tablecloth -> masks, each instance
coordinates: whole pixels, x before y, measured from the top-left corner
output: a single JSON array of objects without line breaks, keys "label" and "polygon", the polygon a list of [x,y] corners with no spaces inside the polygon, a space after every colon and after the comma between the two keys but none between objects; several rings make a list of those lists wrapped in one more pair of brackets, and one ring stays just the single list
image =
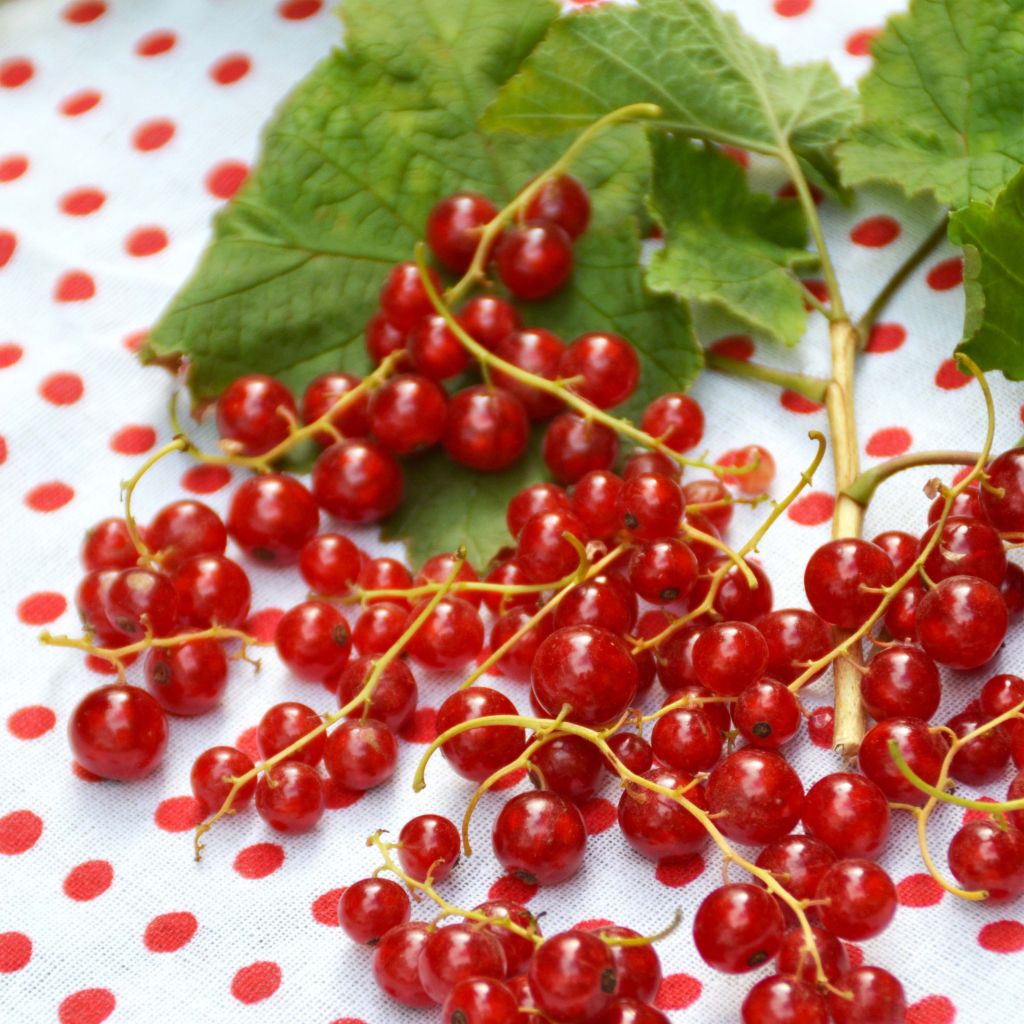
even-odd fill
[{"label": "tablecloth", "polygon": [[[118,485],[147,451],[171,437],[165,408],[174,382],[161,368],[143,369],[133,356],[141,338],[192,268],[209,234],[210,215],[238,188],[257,153],[260,128],[279,99],[340,37],[339,23],[322,0],[4,0],[0,10],[0,766],[0,1020],[22,1024],[176,1021],[390,1024],[436,1017],[386,1003],[372,981],[367,950],[353,947],[336,926],[337,892],[377,866],[364,837],[429,809],[458,817],[471,789],[440,761],[430,767],[426,790],[415,796],[407,783],[452,678],[422,678],[420,706],[394,782],[356,802],[338,800],[314,833],[293,839],[271,833],[252,812],[215,828],[202,863],[192,861],[189,768],[196,753],[220,741],[252,745],[252,728],[268,705],[297,698],[329,710],[327,692],[296,680],[267,652],[260,673],[237,667],[223,708],[197,720],[173,720],[168,756],[156,775],[132,785],[93,782],[74,768],[65,735],[68,714],[83,693],[104,681],[74,652],[41,647],[38,631],[74,632],[79,539],[90,523],[119,511]],[[585,814],[591,834],[585,869],[570,883],[534,894],[503,878],[487,838],[500,796],[487,798],[475,826],[476,851],[447,882],[450,899],[471,906],[497,890],[526,898],[549,932],[595,917],[655,932],[681,908],[685,925],[659,946],[666,976],[658,1001],[674,1022],[734,1022],[748,982],[714,975],[694,952],[688,926],[699,902],[721,876],[717,856],[657,868],[630,852],[613,824],[615,792],[611,783]],[[883,863],[898,882],[901,908],[893,927],[861,948],[865,959],[893,969],[906,984],[912,1024],[986,1024],[1020,1019],[1024,918],[1021,906],[970,906],[943,895],[924,873],[908,821],[898,819]],[[949,361],[962,318],[961,268],[955,250],[944,246],[917,272],[889,309],[858,371],[858,418],[865,465],[916,448],[977,447],[985,429],[981,397]],[[869,37],[900,4],[890,0],[724,0],[749,30],[793,60],[828,57],[850,83],[866,70]],[[757,441],[778,460],[777,493],[788,488],[812,452],[805,431],[825,428],[823,411],[768,387],[705,373],[693,390],[705,409],[712,453]],[[848,210],[826,203],[822,215],[855,311],[934,224],[935,210],[876,189]],[[806,555],[827,536],[833,489],[828,466],[761,546],[779,607],[804,603],[800,578]],[[195,469],[178,456],[161,463],[137,494],[142,520],[174,497],[194,494],[223,512],[233,474]],[[868,512],[868,535],[888,527],[921,531],[927,506],[923,470],[886,483]],[[816,373],[827,367],[824,328],[818,323],[795,353],[783,354],[704,315],[701,340]],[[257,627],[305,596],[297,575],[252,567]],[[989,670],[947,680],[941,718],[961,710],[990,672],[1024,669],[1019,625]],[[998,411],[997,450],[1021,433],[1022,391],[992,376]],[[806,781],[838,766],[833,753],[804,742],[791,756]],[[939,861],[963,814],[947,807],[934,816],[933,842]],[[371,554],[394,550],[364,528],[351,533]],[[744,537],[759,513],[740,511],[731,536]],[[829,703],[828,686],[821,681],[807,692],[811,705]],[[522,702],[522,690],[491,680]],[[772,188],[782,179],[754,170]]]}]

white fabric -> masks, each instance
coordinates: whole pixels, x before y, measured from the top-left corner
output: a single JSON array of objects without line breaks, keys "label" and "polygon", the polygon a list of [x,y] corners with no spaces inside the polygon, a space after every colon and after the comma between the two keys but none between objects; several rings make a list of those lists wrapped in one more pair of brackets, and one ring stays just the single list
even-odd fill
[{"label": "white fabric", "polygon": [[[66,20],[64,0],[10,0],[0,5],[0,81],[15,59],[30,59],[35,74],[21,85],[0,85],[0,162],[22,153],[29,169],[0,185],[0,228],[16,236],[13,254],[0,269],[0,342],[18,343],[24,355],[0,372],[0,433],[8,452],[0,467],[0,616],[5,640],[0,689],[0,819],[23,808],[43,819],[42,836],[28,851],[0,856],[0,933],[21,932],[34,944],[28,965],[0,976],[0,1019],[17,1024],[85,1024],[101,1021],[112,1003],[102,994],[65,1001],[80,990],[107,989],[114,998],[110,1021],[362,1022],[377,1024],[438,1018],[386,1003],[369,974],[369,954],[313,918],[315,898],[362,877],[377,865],[362,840],[380,826],[396,831],[412,814],[437,810],[458,819],[472,789],[439,760],[430,766],[427,789],[414,797],[407,783],[423,746],[403,743],[399,777],[351,808],[328,811],[316,832],[296,839],[271,834],[254,812],[214,829],[202,864],[191,861],[191,832],[159,828],[153,816],[162,800],[188,794],[191,760],[210,744],[231,743],[277,700],[300,699],[326,711],[332,700],[321,688],[295,681],[267,651],[259,675],[237,666],[223,708],[196,721],[174,720],[167,760],[153,777],[132,785],[86,783],[72,773],[64,731],[69,712],[83,693],[102,683],[75,652],[43,648],[17,611],[29,595],[50,591],[68,598],[68,610],[47,628],[74,633],[79,538],[90,523],[118,512],[118,484],[140,461],[111,450],[111,438],[126,425],[151,425],[165,442],[170,377],[137,364],[123,342],[151,324],[194,266],[218,202],[204,181],[223,161],[252,161],[260,129],[277,101],[339,38],[338,23],[325,6],[300,19],[302,5],[257,0],[120,0],[88,24]],[[868,961],[892,968],[905,982],[915,1024],[982,1024],[1019,1019],[1021,954],[998,954],[979,947],[978,931],[991,922],[1021,919],[1021,908],[966,905],[947,896],[936,907],[902,909],[885,935],[863,945]],[[914,448],[977,447],[985,421],[977,387],[937,388],[934,376],[958,339],[962,292],[928,288],[925,271],[955,253],[942,248],[902,292],[883,319],[906,327],[907,341],[895,352],[865,355],[858,370],[860,443],[887,427],[908,429]],[[685,925],[659,947],[666,974],[698,978],[704,992],[672,1020],[718,1024],[734,1021],[750,980],[718,977],[700,962],[688,933],[697,904],[719,878],[718,857],[708,850],[708,869],[691,885],[668,889],[612,828],[592,838],[582,875],[531,900],[549,934],[583,919],[604,918],[655,932],[681,907]],[[812,454],[805,430],[825,428],[824,414],[787,412],[773,388],[707,374],[693,389],[708,415],[707,444],[713,454],[756,441],[768,447],[779,464],[775,495],[789,488]],[[858,311],[934,222],[934,210],[871,191],[851,210],[826,204],[823,217],[850,304]],[[748,28],[792,60],[827,56],[851,83],[870,60],[844,52],[848,37],[876,25],[900,3],[778,0],[776,8],[807,13],[782,18],[767,0],[727,0]],[[780,607],[802,603],[802,564],[829,529],[783,519],[761,546]],[[462,863],[444,891],[453,901],[475,906],[501,874],[489,848],[488,831],[501,796],[485,799],[474,825],[475,855]],[[868,515],[868,535],[889,527],[921,531],[927,507],[924,470],[884,485]],[[1019,625],[989,671],[947,679],[942,716],[958,712],[992,671],[1024,671]],[[199,923],[195,936],[177,952],[151,953],[143,937],[153,917],[190,911]],[[252,568],[255,609],[288,607],[305,593],[298,574]],[[137,495],[141,519],[183,492],[184,456],[159,465]],[[259,961],[279,965],[282,983],[269,998],[247,1005],[231,995],[236,971]],[[825,333],[819,318],[798,352],[783,355],[761,343],[759,358],[820,373],[827,367]],[[93,900],[70,899],[62,889],[73,867],[92,860],[110,861],[114,882]],[[897,881],[923,870],[909,822],[899,819],[883,862]],[[285,863],[263,879],[244,878],[233,867],[237,852],[258,843],[280,843]],[[998,409],[997,451],[1020,434],[1021,391],[992,376]],[[884,249],[854,245],[848,238],[852,226],[882,212],[897,218],[903,234]],[[29,741],[2,725],[15,711],[35,704],[54,710],[57,726]],[[59,370],[81,375],[85,394],[71,405],[55,405],[40,394],[44,379]],[[788,751],[806,781],[838,767],[835,757],[801,739]],[[47,514],[27,507],[29,491],[54,480],[74,488],[74,500]],[[131,144],[137,126],[156,118],[170,118],[177,130],[167,145],[143,152]],[[91,274],[97,293],[86,301],[54,301],[58,279],[73,269]],[[162,227],[170,242],[153,256],[131,256],[125,239],[148,225]],[[62,213],[60,198],[86,186],[104,190],[104,205],[86,216]],[[209,70],[227,54],[248,54],[252,69],[234,84],[217,85]],[[948,807],[935,814],[931,840],[939,864],[962,814]],[[84,88],[101,92],[99,106],[75,117],[60,113],[61,102]],[[153,57],[137,56],[136,43],[158,29],[176,33],[173,47]],[[454,680],[421,678],[421,707],[437,707]],[[397,552],[364,529],[351,533],[370,553]],[[743,540],[758,514],[740,512],[730,537]],[[736,330],[706,317],[703,341]],[[223,512],[229,487],[202,499]],[[831,702],[824,682],[812,688],[811,704]],[[778,173],[754,169],[755,180],[778,187]],[[830,493],[830,469],[825,465],[813,489]],[[524,690],[499,682],[524,707]]]}]

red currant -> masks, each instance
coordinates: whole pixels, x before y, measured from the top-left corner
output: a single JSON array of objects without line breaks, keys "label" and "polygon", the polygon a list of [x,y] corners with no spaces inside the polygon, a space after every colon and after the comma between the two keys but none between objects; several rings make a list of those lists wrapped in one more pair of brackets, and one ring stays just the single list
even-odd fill
[{"label": "red currant", "polygon": [[529,771],[531,780],[538,788],[551,791],[577,804],[582,804],[593,797],[598,789],[603,776],[604,760],[599,750],[591,743],[579,736],[562,735],[548,741],[531,755]]},{"label": "red currant", "polygon": [[555,223],[544,220],[531,220],[524,225],[507,230],[495,249],[495,265],[501,281],[516,298],[533,301],[546,298],[561,289],[569,279],[573,268],[572,238]]},{"label": "red currant", "polygon": [[896,577],[891,559],[881,548],[861,539],[850,538],[830,541],[824,544],[813,553],[806,566],[804,577],[805,591],[814,611],[827,622],[846,629],[857,629],[876,609],[884,596],[879,590],[892,584]]},{"label": "red currant", "polygon": [[630,583],[640,598],[655,604],[668,604],[687,597],[696,580],[699,566],[696,558],[688,545],[676,537],[661,540],[649,541],[637,546],[631,553],[628,571]]},{"label": "red currant", "polygon": [[338,916],[340,926],[349,938],[358,943],[375,946],[388,931],[406,923],[410,917],[411,905],[407,892],[401,885],[389,879],[367,878],[346,887],[339,901]]},{"label": "red currant", "polygon": [[[542,642],[550,633],[552,628],[550,617],[546,617],[527,630],[499,659],[497,665],[503,675],[518,682],[530,680],[532,666],[537,650]],[[490,646],[492,651],[497,651],[501,647],[526,624],[532,616],[530,609],[523,607],[513,607],[501,615],[493,624],[490,636]]]},{"label": "red currant", "polygon": [[920,778],[933,785],[937,782],[947,750],[947,743],[938,734],[931,732],[926,723],[918,719],[908,718],[891,718],[879,722],[866,733],[859,750],[859,764],[865,775],[878,786],[890,801],[919,805],[926,803],[927,796],[907,781],[899,771],[889,752],[889,744],[894,742],[910,767]]},{"label": "red currant", "polygon": [[590,217],[590,200],[585,186],[576,178],[566,173],[546,180],[527,205],[526,216],[530,219],[543,219],[559,225],[574,240],[586,230]]},{"label": "red currant", "polygon": [[83,768],[103,778],[125,781],[141,778],[151,773],[161,762],[165,751],[168,732],[166,715],[156,700],[144,690],[131,685],[110,685],[92,691],[84,696],[74,709],[68,721],[68,734],[73,755]]},{"label": "red currant", "polygon": [[[563,343],[557,336],[541,328],[525,328],[508,333],[493,347],[496,356],[518,368],[552,382],[560,377],[560,361],[565,350]],[[523,381],[495,367],[493,381],[521,400],[528,417],[532,420],[549,419],[562,409],[563,403],[560,398]]]},{"label": "red currant", "polygon": [[315,769],[302,762],[291,760],[274,766],[261,775],[256,786],[255,805],[260,817],[272,828],[281,832],[295,834],[309,831],[314,828],[322,816],[325,804],[323,786],[320,776]]},{"label": "red currant", "polygon": [[690,774],[709,771],[718,761],[723,747],[723,736],[711,719],[698,707],[682,707],[669,712],[658,719],[651,734],[651,746],[658,761],[671,769]]},{"label": "red currant", "polygon": [[449,403],[447,420],[442,439],[444,450],[452,460],[480,472],[494,472],[507,468],[519,460],[525,451],[529,438],[529,425],[526,412],[521,402],[510,392],[502,388],[480,385],[463,389],[455,394]]},{"label": "red currant", "polygon": [[715,693],[727,696],[739,695],[749,685],[760,679],[764,672],[768,656],[768,644],[758,629],[746,622],[719,622],[707,629],[695,640],[693,648],[693,669],[700,683]]},{"label": "red currant", "polygon": [[836,854],[823,842],[808,835],[788,835],[767,845],[757,857],[756,865],[771,872],[779,884],[796,900],[812,900],[825,873],[837,860]]},{"label": "red currant", "polygon": [[348,719],[331,732],[325,745],[323,759],[330,778],[343,789],[362,791],[377,787],[390,778],[397,767],[398,743],[394,734],[384,723],[371,719]]},{"label": "red currant", "polygon": [[[936,582],[957,575],[977,576],[998,587],[1006,574],[1007,561],[1000,534],[989,524],[979,519],[963,516],[950,516],[942,528],[939,540],[923,563],[927,577]],[[921,554],[939,528],[936,522],[926,530],[920,541]]]},{"label": "red currant", "polygon": [[319,523],[319,511],[312,495],[298,480],[285,474],[264,474],[247,479],[236,489],[229,506],[227,525],[230,536],[248,555],[265,564],[286,565],[296,561],[303,546],[316,533]]},{"label": "red currant", "polygon": [[299,569],[303,579],[314,593],[325,596],[338,597],[348,594],[358,578],[362,563],[361,552],[349,538],[337,533],[324,533],[311,538],[302,548],[299,559]]},{"label": "red currant", "polygon": [[570,501],[571,510],[583,523],[589,536],[594,539],[608,540],[621,528],[617,502],[624,485],[622,478],[609,470],[595,470],[585,474],[574,486]]},{"label": "red currant", "polygon": [[470,363],[470,354],[458,337],[448,325],[444,318],[438,315],[431,315],[420,320],[410,331],[406,343],[410,364],[419,374],[434,381],[442,381],[456,376],[466,370]]},{"label": "red currant", "polygon": [[682,518],[683,510],[682,494],[677,483],[668,477],[652,473],[636,476],[625,482],[617,502],[617,508],[621,524],[638,540],[655,540],[676,535]]},{"label": "red currant", "polygon": [[605,629],[619,636],[624,636],[635,624],[637,613],[637,603],[635,594],[623,577],[616,574],[602,574],[578,584],[567,593],[554,612],[554,625],[556,629],[573,625],[590,625]]},{"label": "red currant", "polygon": [[[953,758],[950,767],[950,776],[960,782],[977,787],[988,785],[1001,777],[1010,759],[1011,748],[1008,735],[1002,728],[996,727],[985,732],[963,744]],[[961,740],[986,723],[987,719],[984,714],[966,711],[949,719],[946,724]]]},{"label": "red currant", "polygon": [[992,658],[1002,643],[1008,626],[1008,612],[998,590],[988,582],[971,576],[954,576],[945,579],[923,597],[917,609],[916,622],[918,640],[926,652],[938,663],[957,669],[968,669],[980,667]]},{"label": "red currant", "polygon": [[718,479],[695,479],[682,485],[685,504],[692,511],[697,511],[720,533],[729,526],[733,513],[732,498],[726,487]]},{"label": "red currant", "polygon": [[510,534],[517,539],[526,522],[534,515],[550,512],[570,512],[570,500],[565,490],[556,484],[542,482],[529,485],[518,492],[509,500],[506,512],[506,520]]},{"label": "red currant", "polygon": [[105,609],[108,620],[119,631],[137,639],[148,631],[158,637],[167,637],[174,633],[178,620],[177,594],[167,575],[150,569],[138,567],[121,570],[111,582],[105,596]]},{"label": "red currant", "polygon": [[732,707],[732,716],[736,727],[742,737],[752,746],[770,750],[777,750],[796,735],[802,722],[800,707],[794,694],[780,682],[767,678],[763,678],[742,690]]},{"label": "red currant", "polygon": [[701,902],[694,919],[693,931],[696,949],[706,963],[714,969],[729,974],[745,973],[757,968],[775,956],[780,946],[784,929],[783,915],[774,897],[762,889],[750,884],[729,884],[715,890]]},{"label": "red currant", "polygon": [[862,679],[861,692],[865,708],[870,716],[877,720],[896,717],[911,717],[927,720],[937,711],[941,697],[941,688],[938,670],[934,662],[916,647],[897,645],[882,650],[872,658]]},{"label": "red currant", "polygon": [[518,312],[510,302],[497,296],[479,295],[469,300],[462,308],[458,316],[459,323],[471,337],[490,351],[494,351],[501,340],[508,334],[520,328],[521,322]]},{"label": "red currant", "polygon": [[277,624],[274,641],[279,657],[295,676],[308,681],[322,681],[330,675],[340,672],[348,661],[351,650],[351,636],[347,620],[336,607],[323,601],[312,600],[300,603],[285,613]]},{"label": "red currant", "polygon": [[576,806],[557,794],[549,791],[530,791],[518,795],[507,801],[493,824],[492,843],[496,857],[502,866],[530,884],[551,885],[565,881],[575,875],[583,861],[587,833],[583,818]]},{"label": "red currant", "polygon": [[834,984],[835,991],[829,994],[829,1007],[834,1024],[904,1024],[907,1006],[902,985],[892,974],[878,967],[861,966],[839,977]]},{"label": "red currant", "polygon": [[574,571],[580,563],[579,550],[564,536],[569,533],[579,541],[586,541],[586,529],[582,522],[572,513],[555,511],[535,514],[523,526],[518,535],[516,558],[522,568],[534,583],[551,583],[560,580]]},{"label": "red currant", "polygon": [[[365,331],[365,341],[367,353],[375,366],[380,364],[386,357],[396,352],[406,352],[407,329],[401,329],[390,322],[382,312],[377,312],[368,322]],[[407,358],[402,360],[403,365],[407,362]]]},{"label": "red currant", "polygon": [[818,885],[816,899],[824,902],[818,909],[824,927],[840,938],[850,941],[859,941],[879,935],[893,919],[897,905],[896,889],[889,876],[881,867],[869,860],[848,859],[839,861],[827,870]]},{"label": "red currant", "polygon": [[1002,902],[1012,900],[1024,893],[1024,832],[1014,827],[1001,828],[992,820],[977,820],[965,824],[956,834],[950,844],[948,855],[950,869],[962,887],[968,890],[985,890],[989,902]]},{"label": "red currant", "polygon": [[[501,946],[505,955],[508,974],[511,976],[520,974],[526,970],[535,948],[533,942],[519,935],[499,923],[483,925],[483,929],[495,938]],[[531,930],[539,936],[540,932],[536,918],[523,906],[510,900],[498,899],[488,901],[476,907],[476,911],[484,914],[491,920],[496,922],[505,920],[526,930]]]},{"label": "red currant", "polygon": [[803,822],[807,833],[825,843],[840,857],[876,858],[883,850],[890,831],[890,811],[885,794],[865,776],[853,773],[840,772],[828,775],[817,781],[806,794],[803,810]]},{"label": "red currant", "polygon": [[221,644],[212,639],[197,639],[171,647],[152,648],[147,655],[145,665],[147,687],[165,710],[173,714],[185,716],[201,715],[220,705],[228,680],[228,659]]},{"label": "red currant", "polygon": [[[402,660],[394,659],[385,666],[378,678],[367,705],[359,705],[350,713],[350,717],[362,717],[365,708],[368,717],[381,721],[393,731],[398,731],[409,721],[416,708],[418,700],[418,688],[413,674]],[[375,659],[369,656],[363,656],[349,663],[338,679],[338,701],[343,706],[351,703],[363,689],[375,665]]]},{"label": "red currant", "polygon": [[435,257],[447,270],[461,275],[469,268],[478,246],[482,229],[496,216],[498,211],[488,199],[476,193],[464,192],[448,196],[438,202],[432,209],[427,219],[426,236],[428,244]]},{"label": "red currant", "polygon": [[645,409],[641,422],[641,429],[678,453],[688,451],[701,442],[704,430],[704,416],[700,405],[690,396],[679,393],[667,393],[658,397]]},{"label": "red currant", "polygon": [[421,953],[418,964],[419,977],[425,991],[435,1002],[442,1003],[457,982],[473,978],[490,978],[499,980],[505,976],[506,970],[505,958],[500,944],[487,932],[466,924],[456,923],[438,928],[429,935]]},{"label": "red currant", "polygon": [[[426,668],[453,671],[463,668],[475,659],[483,645],[484,627],[477,609],[469,602],[458,597],[448,596],[439,601],[410,639],[406,648],[408,654],[416,663]],[[411,610],[407,622],[407,627],[417,618],[428,602],[425,598]]]},{"label": "red currant", "polygon": [[[636,783],[627,783],[619,800],[618,809],[618,822],[626,840],[635,851],[649,860],[658,861],[671,857],[687,857],[699,852],[707,843],[707,832],[692,814],[676,800]],[[659,767],[644,772],[644,778],[657,785],[672,790],[685,788],[685,799],[703,811],[708,807],[703,785],[691,785],[691,778]]]},{"label": "red currant", "polygon": [[908,533],[896,530],[891,530],[879,534],[871,541],[891,558],[897,577],[901,577],[907,571],[917,558],[919,547],[919,539]]},{"label": "red currant", "polygon": [[[232,787],[232,779],[241,777],[254,770],[254,763],[251,757],[242,751],[228,746],[216,746],[205,751],[196,758],[191,771],[191,788],[196,799],[201,805],[205,814],[212,814],[222,806]],[[254,777],[238,789],[232,803],[232,808],[237,811],[246,808],[252,800],[257,785]]]},{"label": "red currant", "polygon": [[[322,720],[311,707],[297,702],[283,702],[273,706],[264,713],[257,728],[257,743],[261,756],[265,759],[275,756],[322,725]],[[322,758],[326,740],[322,731],[289,756],[288,760],[301,762],[315,767]]]},{"label": "red currant", "polygon": [[549,1017],[565,1024],[580,1024],[597,1019],[609,1006],[616,991],[617,981],[614,960],[608,946],[593,933],[575,930],[559,934],[547,940],[537,949],[528,971],[530,988],[538,1008]]},{"label": "red currant", "polygon": [[428,925],[418,922],[412,922],[395,926],[385,933],[374,948],[372,966],[374,977],[382,991],[393,1000],[407,1006],[422,1008],[434,1006],[435,1002],[425,991],[419,977],[418,965],[421,954],[431,933]]},{"label": "red currant", "polygon": [[[433,313],[433,307],[415,263],[410,261],[397,264],[390,272],[381,290],[379,299],[382,313],[389,323],[402,332],[408,332],[425,317]],[[427,273],[435,289],[440,292],[443,287],[439,276],[432,268]]]},{"label": "red currant", "polygon": [[87,531],[81,549],[82,564],[87,571],[95,571],[107,569],[121,569],[133,567],[138,561],[139,555],[129,533],[127,525],[123,518],[112,517],[99,521]]},{"label": "red currant", "polygon": [[182,500],[171,503],[159,511],[146,529],[146,541],[151,550],[157,553],[160,563],[165,570],[172,571],[190,557],[202,555],[223,555],[227,540],[227,532],[220,518],[211,508],[200,502],[192,500]]},{"label": "red currant", "polygon": [[423,814],[409,820],[401,829],[398,839],[398,859],[406,874],[418,881],[423,882],[429,877],[433,883],[439,883],[449,876],[459,860],[461,839],[458,829],[448,818],[434,814]]},{"label": "red currant", "polygon": [[216,413],[218,431],[221,438],[232,443],[232,449],[245,456],[263,455],[286,439],[298,417],[295,401],[289,390],[280,381],[265,375],[253,374],[238,378],[229,385],[218,399]]},{"label": "red currant", "polygon": [[478,977],[461,979],[451,989],[444,1001],[442,1009],[442,1019],[460,1024],[515,1024],[520,1020],[518,1004],[515,996],[505,984],[493,978]]},{"label": "red currant", "polygon": [[[447,740],[441,747],[441,752],[456,773],[465,778],[479,782],[517,758],[523,751],[525,740],[524,728],[514,725],[500,725],[471,728]],[[441,734],[456,726],[474,719],[498,715],[517,715],[516,707],[505,695],[488,687],[473,686],[459,690],[447,697],[438,710],[436,721],[438,734]]]},{"label": "red currant", "polygon": [[727,837],[741,843],[761,845],[777,840],[790,831],[799,819],[804,796],[802,784],[794,769],[777,753],[745,747],[729,755],[712,770],[707,783],[708,804],[714,814],[722,814],[717,826]]},{"label": "red currant", "polygon": [[384,654],[396,643],[404,631],[407,618],[407,609],[395,603],[386,601],[370,605],[363,611],[353,625],[352,636],[354,646],[360,655],[367,656]]},{"label": "red currant", "polygon": [[251,586],[245,571],[235,562],[223,555],[205,555],[189,559],[180,565],[172,576],[172,583],[176,592],[179,622],[184,627],[202,630],[217,625],[233,628],[241,627],[249,613],[251,598]]},{"label": "red currant", "polygon": [[559,376],[568,382],[573,390],[587,401],[603,409],[619,405],[635,391],[640,376],[640,365],[635,349],[624,337],[608,332],[583,334],[576,339],[562,352],[558,369]]},{"label": "red currant", "polygon": [[352,439],[333,445],[321,454],[314,465],[312,473],[312,491],[317,503],[327,512],[346,523],[376,522],[390,515],[400,503],[404,489],[402,471],[393,455],[383,447],[365,439]]},{"label": "red currant", "polygon": [[988,487],[981,489],[981,504],[989,519],[996,529],[1004,533],[1024,533],[1024,449],[1019,447],[1004,452],[991,462],[986,469]]},{"label": "red currant", "polygon": [[[802,928],[794,927],[785,933],[777,958],[777,969],[780,975],[791,977],[807,985],[817,985],[817,969]],[[817,950],[826,978],[831,982],[850,969],[849,956],[844,945],[834,936],[823,928],[812,926],[813,948]]]},{"label": "red currant", "polygon": [[[360,385],[361,379],[352,373],[333,371],[317,376],[307,387],[302,398],[302,419],[305,424],[311,424],[320,419],[347,394]],[[329,422],[343,437],[363,437],[369,432],[370,426],[368,415],[369,398],[365,393],[350,401],[339,411],[331,415]],[[338,439],[333,433],[326,429],[316,432],[312,439],[322,447],[327,447]]]},{"label": "red currant", "polygon": [[447,413],[447,400],[444,390],[428,377],[410,373],[394,377],[382,384],[373,395],[369,404],[369,421],[372,432],[378,441],[392,453],[405,455],[427,449],[439,442],[443,434]]},{"label": "red currant", "polygon": [[557,482],[567,485],[577,482],[590,471],[610,469],[618,455],[618,438],[613,430],[601,423],[586,419],[574,413],[565,412],[558,415],[550,423],[545,433],[542,448],[543,459],[547,468]]},{"label": "red currant", "polygon": [[741,1016],[743,1024],[829,1024],[830,1017],[823,997],[810,985],[777,974],[762,979],[753,986],[742,1005]]}]

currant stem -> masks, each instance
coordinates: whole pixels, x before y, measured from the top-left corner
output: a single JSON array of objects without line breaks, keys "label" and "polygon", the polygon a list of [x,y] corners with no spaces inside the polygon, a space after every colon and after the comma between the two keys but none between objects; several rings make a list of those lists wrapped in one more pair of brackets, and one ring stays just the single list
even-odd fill
[{"label": "currant stem", "polygon": [[498,237],[506,225],[527,208],[532,200],[550,180],[566,172],[577,157],[596,136],[612,125],[633,119],[658,117],[663,112],[655,104],[639,103],[622,107],[605,115],[582,131],[554,164],[525,187],[482,229],[472,261],[462,278],[444,293],[448,305],[456,305],[471,288],[484,279],[486,265]]},{"label": "currant stem", "polygon": [[186,437],[179,435],[152,454],[129,479],[123,482],[121,488],[124,505],[124,518],[129,536],[139,556],[140,561],[145,565],[152,565],[156,561],[141,535],[131,510],[131,502],[135,489],[145,475],[153,466],[167,455],[177,451],[186,451],[192,446]]},{"label": "currant stem", "polygon": [[939,450],[911,453],[893,458],[861,473],[843,492],[848,497],[865,507],[869,504],[878,486],[887,479],[905,470],[920,466],[951,465],[974,465],[977,461],[979,453],[970,451]]},{"label": "currant stem", "polygon": [[822,378],[778,369],[724,356],[705,350],[704,357],[706,366],[717,371],[736,377],[759,380],[770,383],[797,393],[810,400],[820,403],[824,401],[828,382]]},{"label": "currant stem", "polygon": [[273,641],[261,641],[240,630],[219,626],[214,626],[205,630],[189,632],[168,637],[157,637],[149,635],[138,641],[118,648],[101,647],[94,645],[88,637],[55,636],[44,630],[39,636],[39,641],[45,645],[77,649],[123,667],[123,659],[154,647],[168,648],[203,639],[226,640],[241,640],[244,649],[253,646],[269,646]]}]

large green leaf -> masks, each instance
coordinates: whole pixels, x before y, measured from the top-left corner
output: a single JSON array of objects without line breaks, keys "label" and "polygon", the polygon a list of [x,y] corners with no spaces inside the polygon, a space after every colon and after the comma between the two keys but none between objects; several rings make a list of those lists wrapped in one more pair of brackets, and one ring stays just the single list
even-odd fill
[{"label": "large green leaf", "polygon": [[993,205],[975,202],[951,216],[950,238],[965,248],[965,269],[966,309],[964,337],[959,349],[968,355],[984,370],[1000,370],[1011,380],[1024,380],[1024,269],[1021,258],[1024,248],[1024,170],[1014,179]]},{"label": "large green leaf", "polygon": [[910,195],[929,190],[941,202],[956,208],[974,200],[992,200],[1024,163],[1024,0],[912,0],[908,13],[893,16],[873,45],[874,66],[860,84],[865,119],[839,151],[843,178],[850,186],[870,181],[894,182]]},{"label": "large green leaf", "polygon": [[[285,102],[267,129],[262,156],[248,183],[215,221],[214,237],[198,267],[150,335],[144,359],[188,356],[190,385],[197,400],[215,395],[239,373],[258,371],[276,374],[296,389],[327,368],[367,369],[361,335],[389,266],[410,257],[431,206],[444,194],[463,189],[481,191],[502,203],[563,150],[565,142],[488,134],[477,127],[483,109],[540,39],[557,12],[550,0],[520,0],[510,5],[484,0],[406,0],[399,19],[372,0],[351,0],[344,5],[347,49],[325,59]],[[648,361],[648,385],[659,388],[686,386],[697,368],[693,341],[680,317],[667,337],[665,315],[639,294],[639,271],[634,268],[635,289],[610,290],[603,269],[593,271],[582,253],[580,266],[550,322],[593,330],[610,329],[625,319],[632,327],[631,339],[642,353],[679,346],[680,357],[670,374],[664,361]],[[638,127],[606,132],[573,168],[591,189],[595,213],[590,246],[603,248],[602,262],[627,268],[639,245],[635,224],[649,176],[649,155]],[[538,308],[539,323],[547,323],[546,311]]]},{"label": "large green leaf", "polygon": [[834,71],[826,62],[786,68],[774,51],[745,35],[732,15],[722,13],[708,0],[643,0],[635,7],[606,6],[579,11],[557,23],[518,75],[502,91],[483,123],[490,127],[549,134],[577,128],[620,106],[640,102],[656,103],[663,111],[657,124],[678,134],[725,143],[776,156],[794,151],[817,169],[827,168],[832,147],[856,118],[856,98],[842,88]]},{"label": "large green leaf", "polygon": [[653,213],[664,229],[665,247],[653,256],[648,271],[648,283],[653,289],[721,307],[751,327],[791,346],[801,339],[806,323],[803,290],[794,271],[812,269],[818,259],[806,249],[807,230],[797,201],[751,192],[741,167],[710,145],[701,146],[684,139],[662,136],[654,139],[655,169],[651,200]]}]

